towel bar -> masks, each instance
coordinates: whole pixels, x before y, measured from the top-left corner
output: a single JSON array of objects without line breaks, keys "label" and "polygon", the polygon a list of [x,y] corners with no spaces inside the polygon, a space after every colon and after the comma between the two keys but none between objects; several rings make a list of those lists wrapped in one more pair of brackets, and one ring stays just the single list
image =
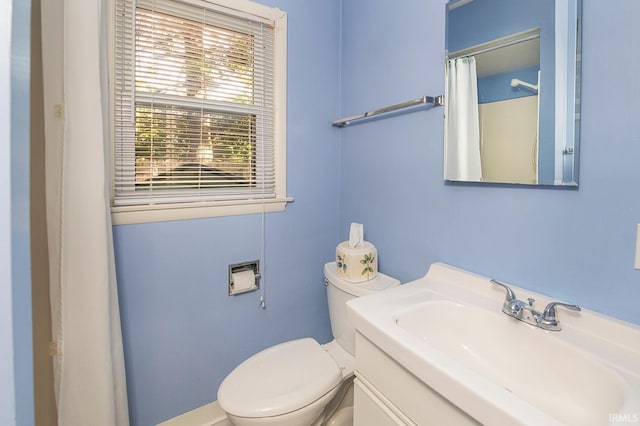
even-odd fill
[{"label": "towel bar", "polygon": [[394,105],[374,110],[357,115],[332,121],[332,126],[342,128],[360,120],[370,118],[378,115],[387,113],[423,104],[432,104],[434,107],[443,106],[444,102],[444,96],[442,95],[433,97],[429,96],[424,96],[420,98]]}]

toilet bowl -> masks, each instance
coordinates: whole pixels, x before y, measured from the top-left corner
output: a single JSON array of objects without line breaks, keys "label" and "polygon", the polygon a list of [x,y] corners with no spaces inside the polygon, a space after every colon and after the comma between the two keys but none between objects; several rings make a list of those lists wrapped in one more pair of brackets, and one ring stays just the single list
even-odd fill
[{"label": "toilet bowl", "polygon": [[355,328],[347,321],[346,304],[348,300],[399,285],[399,281],[382,274],[369,281],[358,283],[351,283],[338,278],[335,261],[326,264],[324,270],[332,332],[335,339],[327,344],[321,345],[311,337],[285,342],[266,349],[254,355],[242,363],[225,378],[218,391],[218,401],[232,423],[237,426],[270,425],[305,426],[315,426],[327,423],[334,413],[339,413],[341,418],[349,411],[343,409],[352,404],[351,386],[354,372]]}]

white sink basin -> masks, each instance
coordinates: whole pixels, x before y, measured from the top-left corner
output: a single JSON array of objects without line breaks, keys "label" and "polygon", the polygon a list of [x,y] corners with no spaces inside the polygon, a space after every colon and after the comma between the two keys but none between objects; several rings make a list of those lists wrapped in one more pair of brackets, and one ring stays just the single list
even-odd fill
[{"label": "white sink basin", "polygon": [[511,392],[543,411],[568,424],[582,425],[593,424],[607,424],[610,413],[618,413],[624,404],[626,395],[630,392],[629,387],[617,372],[603,365],[585,352],[558,339],[550,338],[545,332],[523,324],[503,314],[498,310],[496,314],[473,306],[447,301],[432,301],[422,303],[397,315],[396,320],[397,325],[481,376]]},{"label": "white sink basin", "polygon": [[[558,315],[563,327],[563,331],[546,331],[513,319],[501,312],[504,290],[491,285],[488,279],[441,264],[434,264],[424,278],[380,294],[349,301],[350,314],[358,330],[426,384],[483,424],[600,425],[614,423],[621,418],[633,419],[640,414],[640,327],[609,318],[584,310],[579,313],[559,311]],[[519,299],[536,298],[536,308],[542,309],[551,299],[511,286]]]}]

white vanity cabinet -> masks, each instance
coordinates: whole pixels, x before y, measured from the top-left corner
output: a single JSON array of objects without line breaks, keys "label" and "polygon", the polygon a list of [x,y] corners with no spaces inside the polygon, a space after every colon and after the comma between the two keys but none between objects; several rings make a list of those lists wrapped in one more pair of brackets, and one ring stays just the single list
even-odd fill
[{"label": "white vanity cabinet", "polygon": [[[602,316],[586,309],[561,312],[562,331],[548,331],[502,313],[505,291],[487,278],[443,264],[433,264],[425,277],[379,293],[351,300],[347,303],[348,313],[356,329],[355,368],[359,389],[354,411],[355,425],[360,426],[382,424],[453,425],[484,424],[488,425],[555,426],[569,425],[598,426],[611,423],[616,415],[640,413],[640,326]],[[521,288],[510,286],[518,301],[534,299],[539,307],[558,305],[553,299]],[[367,421],[365,410],[379,406],[379,421]],[[549,386],[549,377],[560,377]]]},{"label": "white vanity cabinet", "polygon": [[440,426],[444,424],[454,426],[479,425],[476,421],[421,381],[390,357],[358,331],[356,337],[356,372],[354,406],[354,426],[435,425]]},{"label": "white vanity cabinet", "polygon": [[398,409],[381,395],[369,384],[365,384],[362,380],[357,378],[354,382],[354,426],[359,425],[366,425],[387,426],[410,425],[416,424],[405,416],[400,414]]}]

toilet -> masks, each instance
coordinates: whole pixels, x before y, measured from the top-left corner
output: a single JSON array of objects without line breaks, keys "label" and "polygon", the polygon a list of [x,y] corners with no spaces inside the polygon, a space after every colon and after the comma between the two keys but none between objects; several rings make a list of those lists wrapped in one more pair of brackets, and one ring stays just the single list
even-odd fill
[{"label": "toilet", "polygon": [[374,279],[358,283],[352,283],[339,278],[335,261],[325,265],[324,270],[332,332],[334,340],[322,346],[311,337],[290,341],[270,347],[254,355],[235,368],[222,382],[218,391],[218,402],[232,423],[237,426],[269,425],[312,426],[324,425],[341,426],[352,424],[353,391],[352,387],[355,359],[355,328],[347,320],[346,302],[353,298],[375,293],[400,284],[398,280],[380,273]]}]

